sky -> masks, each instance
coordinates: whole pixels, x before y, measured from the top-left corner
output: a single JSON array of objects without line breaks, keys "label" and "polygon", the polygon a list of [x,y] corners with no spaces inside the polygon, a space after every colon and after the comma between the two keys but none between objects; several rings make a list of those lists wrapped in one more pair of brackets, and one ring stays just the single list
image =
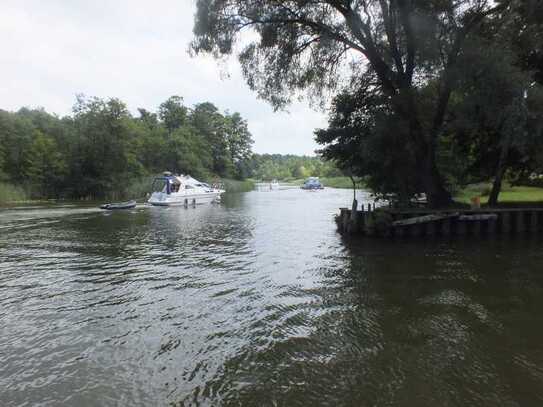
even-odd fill
[{"label": "sky", "polygon": [[39,107],[62,116],[70,113],[77,93],[104,98],[117,97],[127,104],[132,113],[136,114],[139,106],[153,111],[172,94],[182,96],[187,106],[206,101],[212,102],[221,110],[238,111],[247,121],[255,142],[253,150],[258,153],[304,154],[312,155],[317,146],[313,139],[313,129],[327,126],[325,113],[311,109],[307,103],[296,103],[288,107],[288,112],[276,112],[248,88],[241,74],[238,62],[233,58],[222,64],[207,56],[191,57],[188,53],[188,45],[192,38],[193,19],[195,10],[195,0],[10,0],[0,0],[0,109],[14,111],[24,106]]}]

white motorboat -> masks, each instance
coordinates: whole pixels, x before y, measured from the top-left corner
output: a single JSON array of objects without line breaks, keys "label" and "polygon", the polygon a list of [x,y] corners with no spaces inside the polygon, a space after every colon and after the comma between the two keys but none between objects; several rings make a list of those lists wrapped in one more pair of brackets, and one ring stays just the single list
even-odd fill
[{"label": "white motorboat", "polygon": [[148,201],[151,205],[160,206],[188,205],[205,204],[220,200],[221,194],[225,192],[217,186],[213,186],[195,179],[189,175],[173,175],[169,172],[165,172],[163,176],[155,178],[153,185],[153,192]]}]

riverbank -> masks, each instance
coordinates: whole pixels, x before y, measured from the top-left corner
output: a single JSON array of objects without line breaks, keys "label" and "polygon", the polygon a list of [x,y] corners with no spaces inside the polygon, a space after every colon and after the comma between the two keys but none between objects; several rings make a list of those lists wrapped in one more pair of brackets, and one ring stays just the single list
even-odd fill
[{"label": "riverbank", "polygon": [[[5,183],[0,183],[0,206],[4,206],[16,204],[34,203],[48,201],[89,201],[103,202],[106,201],[120,201],[132,199],[140,201],[146,200],[147,194],[151,192],[151,188],[153,177],[142,177],[129,184],[125,191],[120,191],[106,194],[104,198],[94,198],[90,197],[82,198],[53,199],[36,196],[31,197],[29,193],[20,187]],[[221,179],[220,182],[227,193],[247,192],[252,191],[255,187],[255,181],[250,179],[245,180]]]}]

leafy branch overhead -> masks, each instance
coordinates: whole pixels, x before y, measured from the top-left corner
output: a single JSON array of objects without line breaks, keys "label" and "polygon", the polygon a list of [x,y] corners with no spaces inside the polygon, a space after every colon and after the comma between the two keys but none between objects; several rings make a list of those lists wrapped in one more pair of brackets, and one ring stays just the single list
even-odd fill
[{"label": "leafy branch overhead", "polygon": [[[406,165],[401,172],[409,171],[409,190],[426,193],[432,206],[447,205],[452,200],[447,176],[440,167],[439,147],[447,137],[447,127],[452,111],[451,99],[457,95],[462,83],[466,51],[479,38],[491,33],[498,38],[506,37],[507,43],[514,39],[526,48],[530,40],[520,31],[528,29],[531,34],[538,33],[538,20],[525,23],[530,17],[528,11],[541,1],[492,0],[297,0],[198,0],[192,48],[195,53],[209,53],[219,58],[234,53],[238,58],[249,86],[276,108],[281,108],[303,93],[314,99],[326,102],[339,93],[345,94],[376,93],[386,107],[377,114],[381,118],[385,111],[389,121],[396,124],[376,143],[403,146],[393,158]],[[337,150],[351,150],[352,146],[338,138],[326,138],[321,132],[320,139],[324,144],[333,143]],[[541,53],[523,52],[523,62],[532,66],[538,63]],[[351,164],[360,163],[367,154],[357,150],[358,155],[352,157]],[[379,161],[382,172],[390,160],[385,157]],[[330,156],[332,147],[328,145],[327,150]]]}]

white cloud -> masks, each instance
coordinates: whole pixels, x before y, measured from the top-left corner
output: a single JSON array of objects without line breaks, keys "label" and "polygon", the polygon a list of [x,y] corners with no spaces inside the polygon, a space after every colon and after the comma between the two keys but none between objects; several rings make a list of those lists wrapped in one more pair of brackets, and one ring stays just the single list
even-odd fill
[{"label": "white cloud", "polygon": [[43,106],[46,110],[63,115],[69,113],[78,93],[102,97],[117,97],[126,102],[134,113],[139,106],[152,110],[171,95],[182,95],[188,105],[206,101],[214,103],[222,110],[239,111],[248,121],[255,140],[255,152],[311,154],[317,146],[313,139],[313,128],[325,126],[325,114],[311,110],[306,104],[296,103],[289,108],[290,114],[283,112],[276,113],[247,88],[236,61],[229,61],[226,67],[230,77],[225,79],[224,68],[208,57],[191,58],[186,51],[192,36],[194,5],[192,0],[164,0],[152,2],[141,0],[98,1],[24,0],[3,0],[0,6],[0,72],[3,82],[0,92],[0,109],[16,110],[22,106]]}]

